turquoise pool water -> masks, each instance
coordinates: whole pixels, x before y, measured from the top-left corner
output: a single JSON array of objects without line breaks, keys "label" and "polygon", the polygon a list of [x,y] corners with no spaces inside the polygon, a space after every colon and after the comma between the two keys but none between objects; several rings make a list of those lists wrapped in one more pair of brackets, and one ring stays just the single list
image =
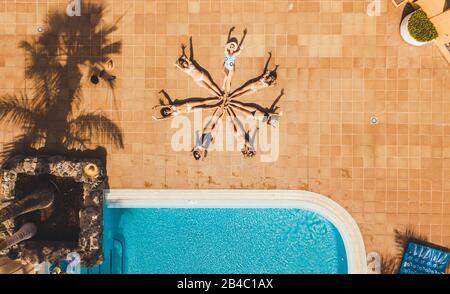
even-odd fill
[{"label": "turquoise pool water", "polygon": [[265,273],[269,274],[286,273],[347,273],[347,259],[342,238],[333,224],[316,213],[299,209],[143,209],[115,209],[105,209],[104,246],[105,260],[102,266],[84,271],[91,273],[134,273],[200,274],[213,273],[219,274],[234,273]]}]

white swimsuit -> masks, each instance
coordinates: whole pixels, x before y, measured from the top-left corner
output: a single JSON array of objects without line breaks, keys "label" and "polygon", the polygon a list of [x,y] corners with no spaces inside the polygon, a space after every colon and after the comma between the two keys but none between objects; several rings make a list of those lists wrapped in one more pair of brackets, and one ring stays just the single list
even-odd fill
[{"label": "white swimsuit", "polygon": [[257,90],[257,85],[258,84],[254,83],[252,84],[251,85],[251,89],[253,92],[257,92],[258,88]]},{"label": "white swimsuit", "polygon": [[177,107],[173,105],[170,107],[170,108],[175,111],[170,115],[174,116],[178,116],[180,113],[179,109],[178,111],[177,108]]},{"label": "white swimsuit", "polygon": [[195,67],[192,63],[186,71],[187,74],[190,75],[191,75],[194,70],[195,70]]},{"label": "white swimsuit", "polygon": [[[188,75],[192,76],[193,71],[196,70],[195,66],[192,64],[186,72]],[[200,77],[196,78],[193,78],[194,81],[200,82],[204,80],[205,75],[202,71]]]},{"label": "white swimsuit", "polygon": [[195,81],[200,82],[204,80],[204,73],[202,72],[200,77],[196,79],[195,80]]}]

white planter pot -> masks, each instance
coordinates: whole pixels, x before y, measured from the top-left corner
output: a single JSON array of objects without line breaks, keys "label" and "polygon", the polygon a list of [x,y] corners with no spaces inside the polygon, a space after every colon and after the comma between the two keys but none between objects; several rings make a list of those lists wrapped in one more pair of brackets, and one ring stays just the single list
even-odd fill
[{"label": "white planter pot", "polygon": [[422,42],[418,41],[412,37],[408,29],[408,27],[409,21],[411,17],[415,12],[413,12],[411,13],[405,17],[401,23],[400,28],[400,33],[405,42],[406,42],[411,45],[416,46],[422,46],[430,43],[432,41],[428,42]]}]

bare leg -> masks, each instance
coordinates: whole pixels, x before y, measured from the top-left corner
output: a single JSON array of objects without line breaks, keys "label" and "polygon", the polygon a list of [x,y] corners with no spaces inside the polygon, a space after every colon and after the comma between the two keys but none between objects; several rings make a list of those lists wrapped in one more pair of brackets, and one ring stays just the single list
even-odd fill
[{"label": "bare leg", "polygon": [[204,75],[203,83],[217,94],[217,96],[222,96],[222,92],[218,87],[210,78],[205,72]]},{"label": "bare leg", "polygon": [[234,99],[249,95],[255,92],[253,91],[252,87],[252,84],[250,84],[239,90],[238,90],[231,95],[230,98],[230,99]]},{"label": "bare leg", "polygon": [[250,113],[254,113],[256,117],[257,116],[270,116],[270,114],[268,112],[260,110],[259,108],[253,106],[247,105],[245,105],[241,103],[233,101],[234,102],[230,102],[230,106],[231,105],[234,107],[240,108]]},{"label": "bare leg", "polygon": [[[157,117],[153,116],[151,117],[155,120],[167,120],[172,118],[175,117],[174,113],[180,114],[189,113],[196,109],[202,109],[215,108],[219,109],[223,103],[219,100],[222,100],[214,96],[214,98],[206,98],[205,100],[201,101],[189,102],[185,102],[181,104],[176,105],[176,112],[175,112],[168,116],[164,117]],[[159,105],[154,107],[154,109],[157,108],[170,107],[174,105]],[[219,101],[219,103],[216,102]],[[213,102],[215,103],[210,103]]]},{"label": "bare leg", "polygon": [[223,91],[225,91],[228,78],[228,76],[229,70],[224,67],[223,70],[225,76],[224,79],[222,87]]},{"label": "bare leg", "polygon": [[[196,104],[195,102],[193,106],[191,103],[189,103],[190,109],[186,108],[186,112],[191,112],[192,110],[199,109],[219,108],[220,108],[222,104],[222,102],[210,104],[208,101],[208,104],[202,103],[201,103]],[[215,98],[218,100],[221,100],[217,98]]]},{"label": "bare leg", "polygon": [[270,108],[266,109],[266,111],[262,111],[261,109],[251,105],[248,105],[238,100],[229,101],[229,104],[233,106],[244,108],[249,111],[254,111],[257,113],[264,114],[269,116],[277,114],[276,110],[280,108],[276,106],[276,105],[284,95],[284,89],[282,89],[279,95],[272,104]]},{"label": "bare leg", "polygon": [[231,106],[235,109],[244,114],[248,117],[254,118],[256,114],[256,112],[248,109],[240,105],[232,104],[230,102],[230,106]]},{"label": "bare leg", "polygon": [[200,101],[196,101],[190,102],[185,103],[185,104],[189,104],[192,108],[195,108],[201,106],[205,106],[210,104],[214,102],[215,103],[219,102],[221,99],[220,99],[216,97],[212,98],[208,98],[204,100]]},{"label": "bare leg", "polygon": [[[268,60],[267,60],[264,68],[263,73],[260,77],[256,78],[254,82],[245,86],[245,87],[240,88],[233,92],[231,96],[230,95],[230,99],[233,99],[241,97],[252,94],[254,92],[252,88],[252,85],[260,80],[263,75],[267,73],[269,64],[272,57],[272,53],[270,52],[269,51],[269,56]],[[278,70],[278,64],[273,71],[271,72],[276,72],[277,68]]]},{"label": "bare leg", "polygon": [[213,115],[213,116],[204,129],[202,133],[202,147],[207,151],[210,145],[213,141],[215,136],[214,132],[218,124],[219,119],[223,116],[224,112],[221,108],[217,108]]},{"label": "bare leg", "polygon": [[207,133],[212,131],[220,118],[222,117],[223,113],[222,109],[219,106],[214,112],[211,118],[203,130],[203,133]]},{"label": "bare leg", "polygon": [[212,95],[219,96],[219,98],[222,94],[221,93],[216,91],[211,85],[204,81],[195,81],[197,85],[204,88],[209,91]]},{"label": "bare leg", "polygon": [[[187,98],[180,101],[172,101],[169,96],[168,101],[169,99],[169,104],[164,104],[164,101],[160,100],[161,104],[159,105],[154,106],[153,109],[158,109],[166,107],[172,107],[170,106],[180,107],[186,104],[189,104],[194,106],[195,107],[199,105],[207,105],[212,102],[216,103],[220,101],[221,99],[217,97],[202,98],[196,101],[189,101],[196,98]],[[161,93],[165,93],[164,89],[163,91],[162,89]]]},{"label": "bare leg", "polygon": [[233,124],[233,131],[234,129],[235,136],[239,144],[242,144],[243,141],[245,141],[245,138],[242,133],[244,133],[243,132],[242,128],[238,125],[237,120],[236,122],[237,118],[236,115],[232,109],[228,108],[227,111],[227,112],[231,119],[231,121]]},{"label": "bare leg", "polygon": [[231,82],[234,74],[234,70],[230,70],[227,77],[225,91],[227,94],[230,93],[231,89]]}]

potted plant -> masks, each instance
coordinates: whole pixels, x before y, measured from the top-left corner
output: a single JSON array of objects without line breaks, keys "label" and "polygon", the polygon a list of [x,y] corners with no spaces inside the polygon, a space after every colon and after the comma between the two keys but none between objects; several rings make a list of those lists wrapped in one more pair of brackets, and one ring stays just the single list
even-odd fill
[{"label": "potted plant", "polygon": [[419,9],[406,16],[403,20],[400,27],[400,32],[403,39],[408,43],[415,46],[421,46],[426,44],[430,42],[438,37],[438,33],[435,27],[432,22],[428,19],[427,14],[421,9]]}]

